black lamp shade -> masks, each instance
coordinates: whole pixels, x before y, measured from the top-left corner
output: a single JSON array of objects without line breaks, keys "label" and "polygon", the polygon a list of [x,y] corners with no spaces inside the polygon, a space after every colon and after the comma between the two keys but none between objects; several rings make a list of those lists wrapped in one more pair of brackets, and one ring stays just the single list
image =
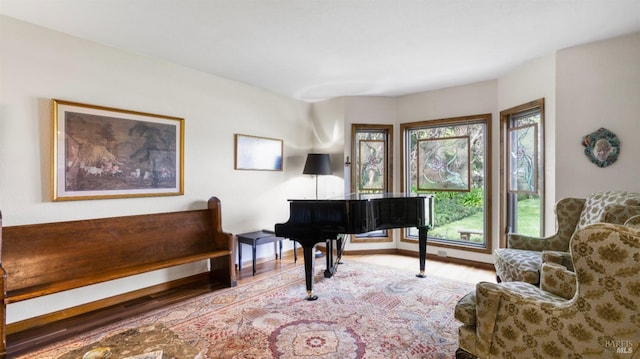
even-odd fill
[{"label": "black lamp shade", "polygon": [[310,153],[307,157],[305,165],[303,170],[303,174],[320,175],[332,175],[330,158],[329,154],[318,154]]}]

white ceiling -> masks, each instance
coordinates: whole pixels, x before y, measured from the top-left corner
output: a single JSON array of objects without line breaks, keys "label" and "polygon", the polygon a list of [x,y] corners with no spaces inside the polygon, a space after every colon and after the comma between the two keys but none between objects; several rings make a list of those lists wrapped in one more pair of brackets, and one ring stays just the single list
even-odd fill
[{"label": "white ceiling", "polygon": [[266,89],[283,95],[310,102],[341,96],[364,95],[394,96],[493,79],[532,59],[552,54],[556,50],[628,33],[640,31],[640,0],[0,0],[0,14],[16,18],[96,42],[178,64]]}]

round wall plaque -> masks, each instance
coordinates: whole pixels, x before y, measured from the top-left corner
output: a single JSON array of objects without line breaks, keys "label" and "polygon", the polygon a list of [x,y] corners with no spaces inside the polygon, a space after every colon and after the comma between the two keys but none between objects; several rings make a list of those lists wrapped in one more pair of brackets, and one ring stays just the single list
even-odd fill
[{"label": "round wall plaque", "polygon": [[585,154],[591,161],[593,163],[599,167],[606,167],[614,163],[618,158],[620,142],[616,135],[604,128],[601,128],[596,131],[583,137],[582,145],[586,147],[584,151]]}]

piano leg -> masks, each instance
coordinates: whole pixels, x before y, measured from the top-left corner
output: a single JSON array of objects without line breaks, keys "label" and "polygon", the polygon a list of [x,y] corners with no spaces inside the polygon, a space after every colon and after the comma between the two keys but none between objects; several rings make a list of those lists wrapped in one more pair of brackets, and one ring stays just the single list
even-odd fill
[{"label": "piano leg", "polygon": [[334,270],[333,263],[333,240],[329,239],[327,239],[325,248],[326,248],[326,268],[324,272],[324,277],[327,278],[331,278],[333,274]]},{"label": "piano leg", "polygon": [[310,246],[303,245],[303,249],[305,272],[305,279],[306,283],[307,295],[306,300],[313,301],[318,299],[317,295],[313,295],[313,277],[314,273],[315,253],[315,244]]},{"label": "piano leg", "polygon": [[426,250],[427,245],[428,227],[419,227],[419,266],[420,272],[415,277],[425,278],[426,276],[425,272]]},{"label": "piano leg", "polygon": [[343,262],[341,260],[342,254],[344,247],[345,242],[346,244],[346,238],[343,236],[345,235],[339,235],[337,238],[337,249],[336,247],[337,254],[336,263],[339,264],[343,264]]},{"label": "piano leg", "polygon": [[[327,239],[326,242],[327,255],[326,256],[326,268],[324,274],[324,278],[331,278],[336,271],[339,264],[342,264],[341,260],[342,252],[344,244],[344,240],[342,235],[337,235],[335,239]],[[337,254],[334,262],[334,241],[336,241],[335,248]]]}]

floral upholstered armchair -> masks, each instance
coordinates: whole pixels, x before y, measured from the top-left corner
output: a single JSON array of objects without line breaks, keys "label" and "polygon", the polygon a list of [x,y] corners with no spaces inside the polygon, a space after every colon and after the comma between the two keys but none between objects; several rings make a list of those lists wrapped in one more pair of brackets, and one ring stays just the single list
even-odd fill
[{"label": "floral upholstered armchair", "polygon": [[543,261],[555,262],[570,267],[568,252],[571,236],[582,227],[594,223],[602,222],[622,224],[631,216],[640,214],[640,193],[621,191],[608,191],[590,194],[586,199],[566,198],[557,202],[555,207],[557,227],[557,232],[552,236],[541,238],[512,233],[508,234],[507,241],[507,248],[495,249],[494,256],[497,281],[522,281],[538,285],[540,281],[540,268]]},{"label": "floral upholstered armchair", "polygon": [[458,302],[455,309],[455,317],[464,324],[459,329],[459,348],[456,354],[457,358],[597,358],[633,358],[640,350],[640,230],[633,227],[633,220],[629,226],[605,223],[588,225],[578,230],[572,238],[570,253],[575,268],[574,275],[576,286],[573,296],[566,298],[545,290],[545,281],[547,270],[556,268],[557,264],[543,264],[542,269],[542,281],[540,288],[526,282],[478,283],[475,291],[469,293]]}]

